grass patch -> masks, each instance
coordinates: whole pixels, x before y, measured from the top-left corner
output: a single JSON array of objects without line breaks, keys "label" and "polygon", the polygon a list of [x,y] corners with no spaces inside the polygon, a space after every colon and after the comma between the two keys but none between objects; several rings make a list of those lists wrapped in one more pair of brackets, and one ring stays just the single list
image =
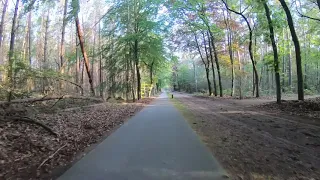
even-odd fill
[{"label": "grass patch", "polygon": [[169,93],[167,93],[170,100],[173,103],[174,107],[178,109],[179,111],[183,116],[187,122],[196,133],[202,141],[204,143],[207,145],[209,144],[210,140],[211,139],[202,132],[201,131],[201,126],[203,125],[199,124],[203,122],[200,122],[198,117],[191,112],[184,104],[177,99],[173,98],[171,98],[171,94]]},{"label": "grass patch", "polygon": [[174,98],[171,98],[171,93],[167,93],[168,96],[170,100],[173,104],[175,108],[177,108],[190,125],[196,130],[195,124],[193,123],[197,123],[197,121],[196,117],[192,112],[188,110],[186,106],[178,100]]}]

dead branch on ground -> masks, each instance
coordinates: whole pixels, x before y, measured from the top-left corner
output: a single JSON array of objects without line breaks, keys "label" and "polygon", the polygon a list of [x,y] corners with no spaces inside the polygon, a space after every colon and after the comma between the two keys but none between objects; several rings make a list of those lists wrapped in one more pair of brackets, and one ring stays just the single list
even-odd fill
[{"label": "dead branch on ground", "polygon": [[[46,97],[36,98],[29,98],[13,100],[10,103],[5,101],[0,102],[0,104],[21,103],[33,103],[41,101],[54,100],[59,99],[62,97],[60,96],[44,96]],[[64,94],[63,99],[67,98],[74,99],[93,100],[103,102],[104,100],[100,98],[89,97],[79,96],[65,95]]]},{"label": "dead branch on ground", "polygon": [[1,119],[3,120],[7,119],[5,120],[14,121],[20,121],[28,123],[33,124],[40,126],[47,131],[53,135],[58,136],[58,135],[53,129],[46,125],[41,122],[35,120],[28,117],[12,116],[0,116]]},{"label": "dead branch on ground", "polygon": [[55,155],[62,149],[66,146],[68,145],[66,144],[64,145],[59,148],[52,154],[47,158],[39,165],[37,169],[40,169],[46,162],[54,157],[54,155]]}]

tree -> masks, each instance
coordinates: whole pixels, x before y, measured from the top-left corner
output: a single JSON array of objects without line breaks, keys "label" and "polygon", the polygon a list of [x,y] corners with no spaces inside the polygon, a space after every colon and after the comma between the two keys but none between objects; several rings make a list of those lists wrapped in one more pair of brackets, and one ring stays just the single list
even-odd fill
[{"label": "tree", "polygon": [[275,39],[273,24],[271,17],[269,8],[266,0],[263,0],[262,2],[264,7],[266,16],[268,21],[268,25],[270,33],[270,39],[272,43],[272,45],[274,56],[274,67],[275,75],[276,85],[277,103],[281,104],[281,91],[279,67],[278,53],[277,46]]},{"label": "tree", "polygon": [[79,40],[81,51],[84,59],[84,63],[86,68],[87,75],[89,80],[91,95],[93,96],[95,95],[92,78],[91,75],[87,53],[85,49],[84,42],[83,32],[82,32],[78,16],[78,12],[80,8],[79,1],[77,0],[72,0],[72,15],[75,21],[77,33]]},{"label": "tree", "polygon": [[0,27],[0,49],[2,46],[3,35],[4,23],[5,17],[8,4],[8,0],[5,0],[4,3],[2,11],[2,13]]},{"label": "tree", "polygon": [[[201,60],[203,63],[205,67],[207,81],[209,93],[209,96],[211,96],[212,92],[211,84],[209,76],[209,71],[210,63],[208,59],[208,56],[206,57],[207,61],[207,63],[203,57],[202,53],[201,52],[200,46],[198,42],[198,39],[196,33],[194,33],[194,37],[196,44],[196,46],[198,50]],[[204,41],[204,45],[206,48],[206,44]],[[207,51],[206,49],[205,51]]]},{"label": "tree", "polygon": [[255,79],[254,84],[255,82],[256,97],[259,97],[259,78],[257,70],[256,65],[253,54],[252,46],[253,42],[253,28],[252,28],[248,19],[244,14],[248,7],[243,10],[244,11],[239,12],[229,8],[228,4],[223,0],[222,1],[227,9],[227,10],[232,12],[242,17],[246,23],[249,30],[249,53],[253,68],[254,74],[255,74],[254,79]]},{"label": "tree", "polygon": [[7,97],[8,102],[10,102],[12,98],[12,94],[14,87],[13,67],[13,66],[15,59],[14,55],[15,43],[16,29],[16,25],[18,13],[19,4],[20,0],[16,0],[14,14],[12,22],[11,35],[10,41],[9,56],[8,76],[9,88],[8,99]]},{"label": "tree", "polygon": [[286,0],[279,0],[285,12],[287,18],[288,24],[291,34],[292,40],[294,44],[296,57],[296,62],[298,85],[298,99],[300,100],[304,100],[304,96],[303,81],[303,74],[301,64],[301,51],[299,41],[295,30],[293,21],[291,13],[285,1]]},{"label": "tree", "polygon": [[[63,20],[63,22],[61,34],[60,53],[60,73],[63,74],[64,72],[64,61],[65,49],[64,45],[65,37],[65,29],[67,22],[67,14],[68,4],[68,0],[65,0],[64,3]],[[61,90],[63,88],[63,84],[61,81],[60,86]]]}]

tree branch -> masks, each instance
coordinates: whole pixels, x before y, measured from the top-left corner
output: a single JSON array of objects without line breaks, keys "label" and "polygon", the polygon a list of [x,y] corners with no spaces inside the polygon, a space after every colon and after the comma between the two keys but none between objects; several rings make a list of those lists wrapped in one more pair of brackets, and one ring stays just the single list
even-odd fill
[{"label": "tree branch", "polygon": [[296,9],[297,13],[301,16],[299,17],[307,18],[313,20],[320,21],[320,19],[312,17],[305,15],[298,11],[300,10]]},{"label": "tree branch", "polygon": [[53,135],[57,136],[59,135],[50,128],[50,127],[46,125],[41,122],[35,120],[28,117],[12,116],[2,116],[2,119],[6,119],[14,121],[20,121],[28,123],[33,124],[40,126]]},{"label": "tree branch", "polygon": [[40,168],[41,167],[46,163],[46,162],[54,157],[54,155],[55,155],[62,149],[66,146],[68,145],[66,144],[64,145],[59,148],[52,154],[41,163],[38,167],[39,170]]}]

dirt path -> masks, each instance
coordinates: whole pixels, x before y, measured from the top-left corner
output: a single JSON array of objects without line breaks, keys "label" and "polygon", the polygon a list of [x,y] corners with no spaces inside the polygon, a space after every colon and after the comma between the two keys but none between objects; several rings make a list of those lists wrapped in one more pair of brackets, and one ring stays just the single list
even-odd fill
[{"label": "dirt path", "polygon": [[[320,120],[300,117],[284,113],[274,112],[252,106],[252,100],[234,100],[212,99],[191,96],[184,94],[175,94],[175,99],[180,102],[186,107],[187,111],[192,113],[194,117],[190,119],[192,126],[202,137],[214,154],[226,169],[233,175],[235,179],[263,179],[267,178],[274,179],[320,179]],[[255,105],[265,102],[255,101]]]}]

